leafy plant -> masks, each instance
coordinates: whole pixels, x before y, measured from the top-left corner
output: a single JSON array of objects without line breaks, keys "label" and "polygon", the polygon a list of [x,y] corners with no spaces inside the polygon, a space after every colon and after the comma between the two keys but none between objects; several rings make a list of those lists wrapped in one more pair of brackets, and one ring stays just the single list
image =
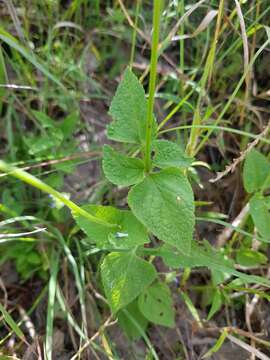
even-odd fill
[{"label": "leafy plant", "polygon": [[[255,128],[256,121],[247,121],[241,130],[241,118],[254,116],[250,110],[251,98],[248,83],[255,61],[269,43],[269,39],[261,45],[259,40],[264,40],[262,20],[269,10],[265,4],[259,2],[247,8],[242,1],[243,19],[239,17],[239,9],[223,1],[189,5],[182,1],[169,2],[162,13],[162,1],[154,0],[151,63],[139,81],[132,69],[134,60],[137,32],[148,48],[148,39],[140,29],[140,17],[147,24],[150,6],[137,0],[131,48],[130,66],[124,71],[109,110],[112,120],[107,129],[108,144],[103,147],[102,166],[105,177],[99,193],[94,186],[87,205],[77,206],[66,193],[60,193],[65,174],[73,172],[78,154],[88,160],[87,146],[81,146],[82,154],[75,153],[92,126],[80,120],[79,115],[92,97],[104,100],[112,91],[99,82],[106,68],[106,80],[115,77],[126,60],[120,55],[118,44],[130,41],[125,20],[132,24],[133,13],[120,1],[112,5],[99,1],[34,3],[29,19],[23,5],[19,12],[24,28],[18,23],[10,33],[0,29],[0,74],[1,84],[0,93],[4,100],[0,107],[5,119],[2,127],[5,161],[0,163],[4,183],[0,206],[3,216],[10,224],[1,222],[1,263],[11,258],[23,280],[37,274],[48,281],[32,308],[48,293],[48,303],[44,355],[48,360],[53,359],[54,318],[60,314],[68,323],[75,343],[79,346],[75,359],[91,344],[109,358],[120,358],[107,338],[106,327],[111,317],[103,324],[99,313],[102,301],[110,306],[113,316],[130,339],[143,338],[150,351],[146,358],[158,358],[146,334],[147,327],[152,323],[171,328],[175,326],[174,299],[180,295],[182,300],[199,326],[203,326],[203,312],[197,311],[198,299],[193,305],[191,291],[202,291],[204,304],[208,308],[208,321],[224,306],[239,301],[240,307],[253,294],[269,299],[263,287],[270,287],[269,279],[254,275],[268,262],[265,253],[270,232],[269,159],[256,150],[249,151],[244,166],[244,183],[250,210],[250,232],[230,223],[227,215],[210,212],[196,218],[195,211],[197,206],[209,205],[209,201],[195,201],[191,183],[202,184],[195,166],[203,165],[220,172],[227,160],[226,134],[244,149],[248,138],[257,139]],[[214,248],[206,241],[194,241],[195,220],[213,223],[227,227],[233,234],[222,248]],[[162,84],[157,93],[156,80],[158,55],[170,60],[163,51],[170,46],[174,61],[179,54],[174,52],[179,39],[181,63],[172,63],[172,73],[161,67]],[[211,137],[215,140],[223,160],[217,161],[216,148],[212,151],[210,164],[194,159]],[[87,321],[89,298],[94,303],[98,342],[91,341]],[[242,77],[238,76],[242,66],[242,40],[238,37],[245,21],[247,25],[247,35],[250,48]],[[6,309],[0,306],[0,312],[7,326],[24,341]],[[35,213],[37,226],[44,224],[45,231],[38,238],[27,236],[38,230],[24,213]],[[193,268],[208,267],[210,276],[201,277],[198,286],[187,280],[197,276]],[[11,68],[14,83],[31,85],[27,89],[7,90],[1,85],[10,83],[8,76]],[[154,99],[159,97],[162,112],[169,112],[161,122],[154,110]],[[226,327],[216,344],[207,356],[218,350],[228,335]],[[71,308],[68,293],[71,281],[78,294]],[[184,44],[187,38],[193,39],[187,62]],[[256,82],[260,98],[265,92],[260,85],[259,72],[256,67]],[[251,247],[254,236],[263,242],[256,251]],[[159,43],[161,12],[163,17],[162,33],[169,34]],[[92,286],[105,294],[92,300]],[[30,185],[32,189],[15,180],[5,182],[8,174]],[[114,193],[125,194],[117,209]],[[204,10],[208,13],[197,30],[195,26]],[[150,70],[149,88],[146,94],[143,84]],[[113,188],[108,182],[120,187],[120,191],[105,192]],[[266,137],[259,137],[266,147],[270,142]],[[212,39],[211,31],[214,17],[217,19]],[[181,20],[170,30],[173,18]],[[19,42],[11,33],[23,34]],[[172,119],[175,127],[163,128]],[[42,198],[36,188],[50,195]],[[186,21],[197,6],[199,12]],[[243,97],[241,92],[246,82],[246,92]],[[28,229],[25,238],[20,228]],[[21,166],[30,170],[32,175],[22,170]],[[223,51],[228,39],[230,48]],[[94,30],[90,40],[88,28]],[[248,287],[250,282],[261,286]],[[63,204],[71,210],[72,218]],[[175,132],[177,141],[170,135]],[[1,338],[0,346],[7,340]],[[15,236],[6,240],[5,235]],[[236,31],[231,32],[231,24]],[[160,137],[166,133],[166,139]]]},{"label": "leafy plant", "polygon": [[[193,192],[189,180],[189,174],[194,174],[192,167],[194,159],[186,154],[177,142],[159,139],[158,127],[154,113],[154,102],[161,7],[161,0],[154,3],[152,48],[150,73],[149,94],[147,98],[143,87],[129,66],[125,71],[111,104],[109,113],[112,117],[112,121],[107,130],[108,139],[120,143],[126,144],[128,151],[124,153],[114,146],[105,145],[103,149],[103,168],[106,178],[115,185],[130,187],[127,198],[129,209],[118,209],[114,207],[91,204],[79,207],[52,187],[24,171],[0,162],[0,169],[49,194],[54,199],[69,207],[78,226],[86,234],[88,243],[97,250],[106,253],[100,265],[100,273],[105,294],[112,311],[118,317],[124,328],[131,337],[138,337],[138,328],[131,319],[126,327],[124,319],[129,319],[128,314],[138,320],[139,329],[144,331],[148,321],[170,327],[174,326],[174,317],[173,302],[169,287],[153,264],[155,258],[160,257],[168,267],[177,269],[205,266],[211,269],[215,286],[235,275],[244,282],[254,282],[269,286],[269,282],[261,277],[248,275],[235,270],[233,262],[228,260],[220,251],[216,251],[206,242],[200,245],[193,240],[195,221],[195,205]],[[248,192],[256,192],[251,201],[251,210],[260,206],[265,217],[269,201],[261,194],[267,185],[266,179],[268,171],[265,167],[268,162],[261,154],[252,151],[247,158],[244,171],[245,186]],[[76,124],[76,117],[72,116],[65,119],[57,127],[53,142],[50,137],[55,128],[53,120],[43,113],[35,111],[33,114],[46,133],[44,143],[26,138],[26,143],[32,155],[58,147],[68,140]],[[212,306],[209,313],[209,319],[222,305],[222,295],[218,288],[213,297]],[[262,236],[266,236],[268,230],[264,228],[254,210],[253,218]],[[254,161],[258,169],[257,178],[251,175]],[[195,308],[186,294],[184,298],[190,309]],[[243,263],[243,256],[238,255],[237,260]],[[155,238],[160,242],[158,247]]]},{"label": "leafy plant", "polygon": [[[113,119],[112,123],[108,126],[108,138],[114,141],[130,144],[132,151],[130,155],[124,154],[106,144],[103,149],[103,168],[106,179],[118,186],[131,186],[127,199],[130,210],[119,210],[110,206],[89,205],[83,208],[92,215],[109,223],[111,227],[94,223],[80,215],[75,217],[77,223],[88,236],[88,240],[98,248],[110,252],[104,258],[100,267],[102,281],[106,296],[113,313],[118,314],[121,325],[130,336],[136,337],[138,333],[130,321],[126,319],[129,325],[123,324],[125,316],[121,309],[129,310],[146,327],[144,318],[151,322],[170,327],[174,325],[174,314],[170,289],[158,274],[150,262],[144,259],[147,254],[161,257],[166,264],[171,268],[205,266],[211,269],[217,285],[233,275],[240,278],[245,282],[256,282],[269,285],[267,280],[239,272],[234,269],[234,264],[217,251],[213,250],[209,244],[199,247],[193,239],[195,220],[194,196],[188,177],[189,172],[193,159],[186,155],[179,145],[171,141],[157,139],[157,127],[154,114],[147,115],[151,104],[150,92],[147,100],[142,86],[130,68],[127,68],[118,87],[109,112]],[[223,303],[221,292],[218,288],[213,297],[213,302],[209,314],[210,319]],[[158,248],[145,248],[145,244],[149,244],[149,235],[163,241],[164,245]],[[239,262],[243,262],[243,256],[238,258]]]},{"label": "leafy plant", "polygon": [[[147,233],[151,233],[164,242],[173,246],[181,252],[182,256],[190,253],[195,222],[193,193],[187,177],[187,169],[191,164],[191,160],[187,157],[179,146],[172,142],[163,140],[157,140],[157,126],[153,111],[156,73],[158,36],[161,6],[161,1],[156,1],[154,5],[154,22],[149,93],[149,97],[147,101],[144,89],[130,68],[127,68],[118,87],[110,108],[109,112],[113,119],[112,123],[108,127],[108,138],[115,141],[135,145],[134,154],[128,156],[118,152],[106,144],[103,150],[103,170],[108,180],[119,186],[132,186],[128,195],[128,205],[132,211],[120,210],[110,207],[87,206],[85,210],[111,224],[111,228],[89,222],[81,216],[75,216],[77,223],[86,233],[91,241],[104,250],[116,249],[106,255],[100,267],[103,286],[112,311],[116,313],[138,298],[139,311],[150,321],[167,326],[174,326],[174,315],[169,287],[159,279],[155,284],[157,273],[153,265],[148,261],[141,258],[145,243],[149,242]],[[119,252],[119,248],[126,252]]]}]

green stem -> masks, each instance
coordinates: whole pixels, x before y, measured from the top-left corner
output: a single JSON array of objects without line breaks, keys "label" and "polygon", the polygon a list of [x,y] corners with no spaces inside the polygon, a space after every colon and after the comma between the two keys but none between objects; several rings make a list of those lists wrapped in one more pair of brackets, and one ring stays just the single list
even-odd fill
[{"label": "green stem", "polygon": [[149,93],[147,113],[146,141],[145,148],[145,169],[146,173],[149,173],[151,166],[151,144],[152,132],[153,120],[154,100],[156,80],[157,70],[158,50],[160,21],[162,4],[162,0],[154,0],[153,23],[153,31],[151,49],[150,77],[149,88]]},{"label": "green stem", "polygon": [[65,197],[65,196],[54,189],[39,179],[23,170],[20,169],[8,164],[1,160],[0,161],[0,171],[19,179],[28,184],[42,191],[51,195],[60,201],[65,205],[73,212],[78,214],[90,220],[91,221],[104,226],[112,227],[116,226],[114,224],[110,224],[98,218],[97,218],[81,208],[73,202]]}]

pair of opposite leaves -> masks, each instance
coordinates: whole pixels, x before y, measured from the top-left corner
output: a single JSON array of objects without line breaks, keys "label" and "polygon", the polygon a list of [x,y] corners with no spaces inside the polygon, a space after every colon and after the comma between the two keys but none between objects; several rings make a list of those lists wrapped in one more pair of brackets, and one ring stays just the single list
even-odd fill
[{"label": "pair of opposite leaves", "polygon": [[[105,144],[103,155],[103,169],[108,180],[117,185],[126,186],[133,185],[128,195],[128,204],[136,218],[151,232],[161,240],[177,248],[186,254],[190,252],[193,230],[195,224],[193,191],[182,169],[191,166],[192,159],[187,157],[179,146],[172,142],[164,140],[156,140],[156,125],[153,119],[152,151],[154,151],[153,166],[162,169],[158,172],[153,172],[145,176],[143,160],[137,158],[129,157],[119,153],[109,146]],[[144,89],[130,69],[127,69],[112,101],[109,113],[114,121],[108,126],[108,137],[113,140],[137,145],[140,149],[144,148],[146,127],[147,105]]]},{"label": "pair of opposite leaves", "polygon": [[[187,255],[190,251],[195,220],[193,191],[182,169],[191,166],[192,159],[187,158],[179,146],[172,142],[164,140],[156,140],[156,126],[153,125],[152,150],[154,151],[153,166],[162,170],[145,175],[143,161],[138,158],[129,157],[118,152],[108,145],[104,145],[103,162],[104,173],[108,180],[117,185],[124,186],[133,185],[128,195],[128,203],[131,210],[120,210],[110,206],[87,205],[83,208],[96,217],[112,225],[111,227],[96,223],[74,214],[77,222],[91,240],[95,242],[98,248],[113,249],[114,251],[106,256],[101,265],[101,272],[104,289],[112,310],[116,312],[130,303],[144,291],[150,294],[155,284],[151,285],[157,277],[157,272],[153,265],[137,256],[132,249],[149,242],[148,230],[167,244],[172,245]],[[113,140],[127,143],[136,144],[139,149],[143,149],[145,140],[147,103],[143,87],[131,71],[127,69],[113,99],[110,110],[113,120],[108,129],[108,137]],[[168,320],[168,316],[159,319],[163,324]],[[119,250],[130,250],[127,252],[119,252]],[[155,320],[148,316],[149,321]],[[142,308],[147,308],[147,303]]]}]

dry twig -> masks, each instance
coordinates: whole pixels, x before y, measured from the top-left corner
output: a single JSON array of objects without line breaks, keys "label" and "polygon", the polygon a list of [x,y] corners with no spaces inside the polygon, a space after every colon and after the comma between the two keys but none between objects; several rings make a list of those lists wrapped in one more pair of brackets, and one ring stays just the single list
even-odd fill
[{"label": "dry twig", "polygon": [[270,129],[270,120],[267,125],[264,129],[256,138],[253,142],[249,143],[245,151],[241,152],[239,157],[235,159],[234,160],[232,164],[227,166],[226,167],[225,171],[221,172],[218,172],[216,177],[209,180],[209,182],[214,183],[220,180],[231,172],[235,171],[235,170],[239,163],[241,163],[245,158],[250,151],[258,144],[261,139],[261,138],[265,137]]}]

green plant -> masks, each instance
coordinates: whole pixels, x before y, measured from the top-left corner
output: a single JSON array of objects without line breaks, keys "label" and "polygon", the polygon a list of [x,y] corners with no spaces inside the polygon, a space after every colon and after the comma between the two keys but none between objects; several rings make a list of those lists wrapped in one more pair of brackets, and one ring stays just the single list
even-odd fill
[{"label": "green plant", "polygon": [[[87,205],[83,208],[96,217],[107,221],[113,227],[110,228],[94,223],[81,216],[75,215],[76,222],[87,235],[90,242],[100,250],[107,252],[100,266],[101,277],[106,296],[113,313],[118,315],[120,323],[130,336],[135,337],[141,333],[132,322],[123,320],[127,311],[138,320],[140,327],[145,328],[146,324],[144,318],[157,324],[168,326],[174,326],[174,314],[170,289],[154,268],[153,261],[155,257],[161,257],[166,265],[173,268],[203,266],[209,267],[212,271],[214,288],[234,274],[244,282],[256,282],[270,286],[266,279],[241,273],[234,269],[234,262],[218,251],[213,250],[209,244],[205,243],[200,247],[193,239],[195,220],[195,210],[193,193],[188,178],[193,160],[184,153],[180,146],[171,141],[158,139],[157,126],[153,110],[158,43],[157,34],[159,5],[157,0],[154,11],[154,24],[150,73],[149,97],[147,101],[142,85],[128,67],[119,85],[109,111],[113,121],[108,127],[108,139],[129,145],[129,155],[125,155],[107,144],[103,150],[103,171],[108,180],[117,186],[131,186],[127,197],[130,210],[119,210],[110,206]],[[222,304],[222,294],[219,287],[212,296],[212,305],[209,315],[210,319]],[[165,244],[159,247],[151,247],[149,236],[154,240],[153,235]]]},{"label": "green plant", "polygon": [[[246,148],[248,138],[259,139],[263,147],[268,150],[270,139],[256,135],[262,122],[256,120],[257,109],[253,112],[252,94],[247,84],[244,96],[242,90],[254,70],[255,77],[264,70],[257,60],[270,41],[265,41],[263,22],[270,9],[261,1],[241,5],[251,50],[248,64],[244,63],[243,77],[238,76],[242,70],[242,25],[233,2],[197,2],[188,5],[184,0],[167,2],[161,18],[163,39],[158,46],[162,1],[154,1],[152,49],[151,61],[138,81],[135,75],[138,64],[143,66],[149,42],[147,30],[152,8],[139,0],[126,10],[124,1],[106,2],[87,0],[66,3],[59,1],[41,3],[33,1],[33,11],[19,11],[21,23],[14,25],[20,41],[15,38],[13,27],[7,22],[6,31],[0,29],[0,83],[8,85],[11,68],[15,83],[32,86],[16,91],[0,88],[1,102],[0,107],[5,119],[1,125],[5,162],[0,161],[2,192],[0,208],[2,213],[0,248],[1,265],[9,258],[14,262],[21,280],[26,281],[30,276],[41,275],[43,289],[28,314],[33,310],[45,293],[48,300],[44,348],[45,357],[52,360],[54,329],[60,325],[53,320],[59,316],[64,319],[79,347],[73,359],[78,358],[90,345],[109,358],[119,358],[114,340],[105,329],[111,318],[103,322],[108,304],[119,325],[131,339],[143,338],[149,351],[145,358],[157,358],[155,347],[148,338],[147,327],[152,323],[169,327],[175,327],[174,299],[180,297],[199,327],[204,328],[204,319],[228,323],[222,310],[226,306],[226,317],[231,310],[245,309],[245,301],[254,296],[260,300],[270,299],[265,290],[269,285],[269,279],[249,274],[264,274],[267,262],[266,251],[269,238],[269,206],[268,183],[269,161],[262,155],[253,150],[247,156],[244,168],[244,181],[251,214],[240,224],[231,221],[228,204],[221,210],[202,211],[215,197],[195,201],[191,185],[196,191],[196,198],[201,199],[197,186],[205,183],[196,167],[202,165],[219,172],[231,159],[231,155]],[[62,193],[65,176],[73,171],[82,158],[89,161],[85,146],[76,153],[84,134],[98,158],[101,153],[92,139],[96,129],[81,115],[85,104],[95,108],[97,98],[104,103],[111,97],[111,81],[128,61],[130,65],[124,73],[110,107],[112,122],[106,131],[111,144],[103,146],[102,167],[107,181],[102,178],[100,189],[94,185],[84,207],[70,200],[75,194]],[[220,248],[214,248],[202,237],[200,225],[209,229],[209,238],[223,227],[232,231]],[[20,340],[18,313],[6,305],[14,320],[12,324],[6,309],[0,307],[5,323],[12,331],[0,340],[0,347],[14,332]],[[92,310],[92,303],[95,313],[94,323],[98,331],[98,338],[90,339],[88,311]],[[221,336],[209,355],[218,350],[230,332],[220,327]],[[124,52],[119,56],[123,43],[132,45],[130,57]],[[149,90],[147,95],[142,85],[150,72]],[[69,287],[75,288],[76,298],[70,303]],[[200,278],[194,267],[207,267]],[[266,89],[256,80],[260,97]],[[243,199],[235,194],[236,204],[242,206]],[[261,241],[258,249],[254,250],[254,239]],[[194,234],[195,222],[199,223],[196,240]],[[243,113],[247,117],[243,129],[241,120]],[[154,115],[154,101],[157,97],[159,102]],[[157,68],[158,55],[164,58]],[[132,32],[125,24],[126,19],[133,28]],[[136,45],[142,52],[137,58]],[[34,218],[22,214],[36,214]],[[116,190],[109,182],[121,188]],[[92,182],[98,184],[96,175]]]},{"label": "green plant", "polygon": [[265,156],[256,150],[252,149],[248,154],[244,163],[243,176],[245,190],[252,195],[249,201],[250,213],[255,226],[259,232],[260,238],[263,241],[270,242],[270,200],[269,196],[265,195],[266,190],[270,188],[270,163],[266,156]]},{"label": "green plant", "polygon": [[[147,100],[143,87],[130,68],[127,68],[119,85],[109,111],[113,121],[108,127],[107,133],[110,140],[126,144],[129,155],[124,154],[105,144],[103,151],[103,171],[108,180],[117,186],[131,186],[127,199],[130,210],[92,204],[80,207],[48,185],[24,171],[0,162],[0,169],[45,192],[70,208],[78,226],[86,233],[88,245],[105,254],[100,266],[100,271],[103,287],[112,312],[118,316],[121,325],[123,317],[131,317],[131,321],[122,326],[133,337],[141,335],[148,321],[171,327],[174,326],[174,313],[170,289],[163,276],[158,273],[154,265],[154,259],[160,257],[168,267],[178,269],[205,266],[211,269],[213,277],[213,286],[217,286],[227,278],[224,273],[238,277],[244,282],[254,282],[269,286],[269,282],[265,279],[236,271],[232,261],[228,261],[220,251],[214,249],[206,242],[200,245],[193,240],[195,221],[195,205],[193,192],[188,178],[194,171],[192,167],[194,159],[185,154],[181,147],[174,142],[159,138],[158,126],[153,112],[158,54],[159,31],[161,11],[161,0],[154,1],[152,47],[150,73],[149,95]],[[56,130],[53,120],[43,113],[34,111],[34,115],[47,133],[42,140],[25,140],[31,154],[39,153],[58,146],[72,134],[76,121],[72,116],[58,125],[56,135],[52,144],[49,133]],[[212,297],[212,307],[209,314],[209,318],[218,310],[222,303],[219,288]],[[246,185],[249,192],[263,189],[265,185],[260,183],[259,188],[253,185]],[[192,312],[194,308],[186,294],[184,298]],[[154,236],[165,244],[158,246]],[[53,282],[54,286],[52,296],[55,296],[55,275]],[[50,332],[52,326],[50,317]]]}]

